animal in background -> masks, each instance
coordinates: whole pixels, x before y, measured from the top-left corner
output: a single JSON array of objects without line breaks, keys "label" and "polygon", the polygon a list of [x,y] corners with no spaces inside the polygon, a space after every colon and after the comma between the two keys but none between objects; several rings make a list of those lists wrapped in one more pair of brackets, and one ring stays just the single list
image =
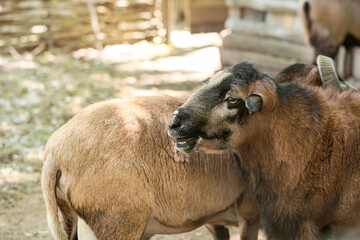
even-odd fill
[{"label": "animal in background", "polygon": [[[356,0],[299,0],[299,11],[303,24],[306,41],[315,49],[315,58],[319,55],[325,55],[334,59],[340,46],[344,45],[347,51],[347,57],[344,68],[351,68],[352,62],[351,48],[355,46],[360,46],[360,1]],[[343,77],[348,77],[349,73]]]}]

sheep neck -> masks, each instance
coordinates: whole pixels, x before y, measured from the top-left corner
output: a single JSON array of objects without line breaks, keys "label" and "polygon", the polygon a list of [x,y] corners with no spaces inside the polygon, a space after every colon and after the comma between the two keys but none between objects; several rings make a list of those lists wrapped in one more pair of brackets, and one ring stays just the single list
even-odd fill
[{"label": "sheep neck", "polygon": [[[326,104],[320,101],[318,94],[297,89],[295,93],[281,96],[271,112],[265,110],[249,117],[248,126],[234,137],[235,140],[240,134],[249,133],[245,136],[246,140],[234,144],[235,152],[239,160],[244,177],[250,189],[256,197],[262,211],[263,219],[271,218],[269,222],[276,222],[283,228],[279,231],[289,237],[298,226],[295,221],[292,227],[284,223],[288,221],[292,221],[292,217],[305,210],[304,204],[301,200],[306,198],[310,187],[304,183],[310,178],[318,166],[314,166],[314,162],[322,158],[327,159],[332,150],[328,143],[333,137],[329,128],[332,121],[326,113]],[[321,178],[319,173],[313,178]],[[278,216],[288,216],[283,219]],[[319,153],[319,149],[326,150]]]}]

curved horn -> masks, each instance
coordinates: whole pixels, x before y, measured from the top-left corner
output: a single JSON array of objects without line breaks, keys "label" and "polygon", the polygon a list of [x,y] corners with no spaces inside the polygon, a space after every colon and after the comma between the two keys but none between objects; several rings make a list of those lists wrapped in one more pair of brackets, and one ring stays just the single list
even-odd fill
[{"label": "curved horn", "polygon": [[325,88],[329,87],[327,86],[332,86],[339,89],[339,91],[343,91],[343,90],[347,89],[347,87],[342,85],[337,75],[333,60],[331,58],[321,55],[319,55],[316,61],[318,66],[321,79]]}]

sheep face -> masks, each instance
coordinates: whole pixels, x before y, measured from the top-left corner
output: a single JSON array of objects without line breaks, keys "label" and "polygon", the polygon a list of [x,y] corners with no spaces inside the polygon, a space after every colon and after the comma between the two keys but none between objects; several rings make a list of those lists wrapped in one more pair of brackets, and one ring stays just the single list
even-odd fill
[{"label": "sheep face", "polygon": [[[245,126],[251,114],[253,114],[261,110],[263,106],[263,98],[258,86],[272,85],[274,87],[275,83],[265,75],[255,69],[251,64],[245,63],[240,63],[227,70],[216,73],[203,88],[194,94],[181,106],[175,111],[169,125],[170,129],[167,134],[174,139],[176,148],[181,151],[189,151],[197,147],[201,150],[226,150],[231,148],[231,140],[235,132]],[[236,139],[240,138],[236,134]]]}]

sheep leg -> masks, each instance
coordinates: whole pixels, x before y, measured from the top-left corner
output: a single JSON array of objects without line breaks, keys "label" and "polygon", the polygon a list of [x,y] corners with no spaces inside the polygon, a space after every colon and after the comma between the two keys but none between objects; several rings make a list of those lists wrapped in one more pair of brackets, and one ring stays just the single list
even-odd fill
[{"label": "sheep leg", "polygon": [[[288,238],[279,237],[275,231],[274,233],[274,230],[270,228],[266,228],[266,226],[265,225],[266,239],[271,240],[287,239],[302,240],[310,240],[321,239],[326,240],[322,238],[318,238],[320,237],[316,235],[319,234],[319,233],[314,224],[313,224],[309,222],[303,222],[305,223],[300,223],[299,227],[297,229],[296,234],[294,237]],[[326,235],[322,235],[320,236],[324,236]]]},{"label": "sheep leg", "polygon": [[[97,240],[96,235],[95,237],[94,233],[88,225],[80,218],[79,217],[77,228],[77,232],[78,240]],[[151,236],[142,236],[141,240],[149,240]]]},{"label": "sheep leg", "polygon": [[320,240],[325,240],[334,239],[334,235],[330,227],[329,226],[325,226],[327,227],[322,228],[318,234],[317,239]]},{"label": "sheep leg", "polygon": [[260,218],[252,220],[246,220],[243,226],[241,231],[241,235],[240,239],[243,240],[255,240],[258,238],[258,234],[260,226]]},{"label": "sheep leg", "polygon": [[255,201],[251,195],[246,190],[245,193],[238,199],[237,204],[238,213],[245,221],[240,231],[241,235],[240,239],[243,240],[255,240],[258,238],[258,234],[260,226],[260,215],[258,206],[255,203]]},{"label": "sheep leg", "polygon": [[358,240],[360,235],[360,230],[355,229],[351,230],[348,229],[343,232],[336,232],[334,233],[335,237],[336,240]]},{"label": "sheep leg", "polygon": [[97,239],[90,227],[80,218],[78,218],[77,232],[78,236],[78,240],[97,240]]},{"label": "sheep leg", "polygon": [[56,187],[57,203],[58,207],[62,215],[62,224],[63,228],[65,231],[68,239],[76,239],[76,234],[78,217],[71,207],[69,203],[65,200],[66,198],[64,194],[59,187],[59,186]]},{"label": "sheep leg", "polygon": [[212,233],[214,240],[229,240],[230,238],[230,236],[229,231],[227,227],[218,225],[206,224],[206,228]]},{"label": "sheep leg", "polygon": [[149,239],[153,236],[147,236],[143,235],[141,238],[141,240],[151,240]]},{"label": "sheep leg", "polygon": [[65,231],[67,235],[68,239],[76,239],[77,231],[77,224],[78,218],[76,214],[63,211],[63,209],[59,206],[62,216],[62,220],[63,228]]},{"label": "sheep leg", "polygon": [[337,53],[339,46],[329,29],[325,26],[319,22],[313,22],[310,34],[310,42],[312,46],[313,46],[315,51],[314,62],[316,65],[316,59],[318,55],[324,55],[334,59]]},{"label": "sheep leg", "polygon": [[344,62],[344,70],[343,77],[344,79],[348,78],[352,76],[353,64],[353,52],[351,47],[347,47],[346,50]]},{"label": "sheep leg", "polygon": [[302,222],[298,228],[298,229],[295,240],[314,240],[316,239],[316,235],[318,232],[318,231],[314,224],[313,224],[309,222]]},{"label": "sheep leg", "polygon": [[[139,240],[143,237],[147,222],[147,218],[145,214],[141,214],[131,209],[126,209],[126,212],[113,212],[110,214],[93,214],[88,220],[84,219],[89,226],[91,226],[94,233],[98,240],[112,240],[114,239],[119,240],[128,240],[130,239],[135,240]],[[117,219],[113,216],[119,216]]]}]

